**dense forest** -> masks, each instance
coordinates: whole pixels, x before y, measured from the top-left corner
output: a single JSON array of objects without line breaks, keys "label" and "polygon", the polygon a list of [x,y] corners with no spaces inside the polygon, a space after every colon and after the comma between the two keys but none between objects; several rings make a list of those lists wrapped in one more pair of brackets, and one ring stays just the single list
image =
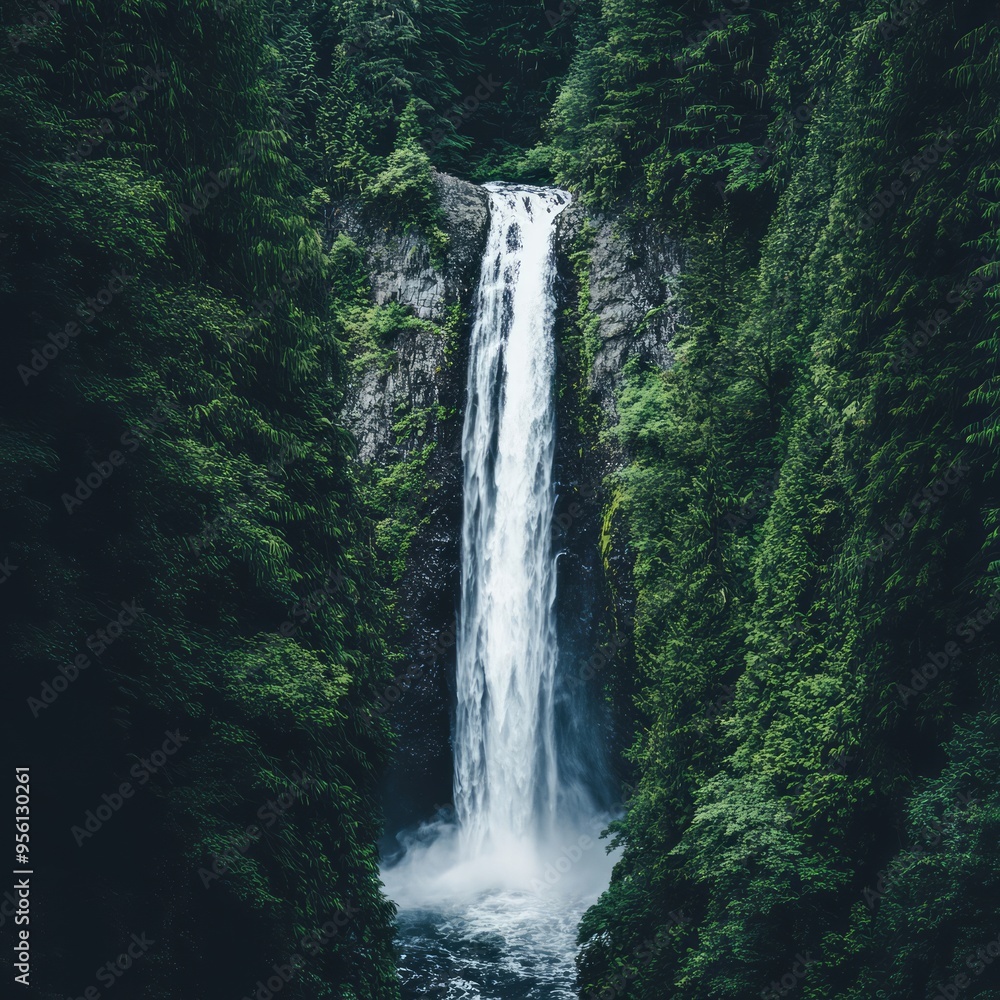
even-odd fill
[{"label": "dense forest", "polygon": [[[434,173],[563,186],[590,210],[654,228],[677,244],[683,267],[667,281],[678,316],[669,368],[630,363],[614,426],[582,419],[577,432],[610,442],[627,460],[606,478],[602,546],[627,551],[627,645],[600,677],[628,745],[619,769],[633,791],[608,837],[621,850],[609,887],[580,924],[577,987],[582,998],[924,998],[1000,995],[1000,692],[997,688],[1000,505],[995,476],[1000,435],[1000,134],[1000,8],[964,0],[459,3],[455,0],[45,0],[2,3],[0,277],[5,333],[0,346],[0,627],[12,678],[7,735],[15,765],[32,765],[33,954],[32,992],[44,998],[84,996],[88,987],[148,998],[248,996],[275,975],[286,997],[398,998],[392,905],[379,882],[380,791],[394,751],[393,720],[378,706],[402,664],[406,609],[396,592],[421,504],[420,462],[383,481],[360,468],[340,415],[353,360],[418,321],[371,301],[362,246],[329,224],[346,203],[377,228],[393,217],[448,256]],[[93,972],[145,934],[141,960],[119,980]]]}]

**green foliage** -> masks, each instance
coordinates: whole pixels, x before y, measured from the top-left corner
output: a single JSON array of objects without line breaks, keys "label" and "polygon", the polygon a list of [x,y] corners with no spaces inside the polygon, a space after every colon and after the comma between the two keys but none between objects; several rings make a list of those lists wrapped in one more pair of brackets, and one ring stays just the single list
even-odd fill
[{"label": "green foliage", "polygon": [[[682,55],[689,7],[595,13],[552,118],[557,175],[600,205],[621,204],[685,238],[674,365],[667,373],[633,370],[620,400],[619,438],[633,458],[614,486],[635,559],[635,640],[641,689],[635,706],[637,791],[614,834],[625,847],[610,887],[581,925],[580,987],[599,996],[627,974],[627,995],[648,999],[763,996],[805,951],[815,959],[794,988],[802,998],[927,997],[968,969],[965,957],[996,937],[994,799],[982,781],[995,747],[995,634],[963,624],[988,610],[996,585],[993,420],[998,247],[991,226],[998,155],[995,118],[979,97],[997,85],[996,25],[965,4],[915,5],[895,31],[882,4],[819,5],[802,1],[783,11],[781,24],[754,7]],[[735,82],[765,112],[766,157],[752,155],[731,132],[749,119]],[[917,673],[950,643],[962,653],[926,683]],[[806,99],[815,104],[806,121],[789,129],[787,116]],[[899,523],[899,535],[875,558],[880,535]],[[660,930],[663,941],[641,962],[634,955]],[[692,920],[668,928],[670,911],[682,906]],[[937,140],[940,150],[921,164],[913,161]],[[941,331],[921,341],[928,319]]]},{"label": "green foliage", "polygon": [[563,311],[557,331],[560,363],[557,391],[560,398],[572,396],[572,405],[568,411],[576,426],[576,435],[580,441],[590,441],[596,438],[600,424],[600,411],[591,394],[590,377],[599,345],[599,319],[590,308],[590,252],[593,246],[594,230],[588,219],[576,235],[569,256],[576,296],[574,301]]},{"label": "green foliage", "polygon": [[546,180],[550,177],[541,124],[553,100],[573,48],[575,14],[551,23],[550,3],[467,6],[452,0],[350,0],[334,3],[324,0],[293,4],[285,0],[276,9],[277,74],[286,84],[295,131],[309,175],[329,181],[339,193],[362,193],[387,168],[394,179],[413,170],[414,142],[440,170],[481,179],[499,176]]},{"label": "green foliage", "polygon": [[388,373],[398,361],[394,339],[399,335],[435,331],[434,324],[416,317],[408,309],[395,302],[390,302],[383,306],[371,303],[353,304],[343,309],[340,316],[341,336],[349,351],[348,364],[355,380],[360,379],[373,369]]},{"label": "green foliage", "polygon": [[418,142],[418,126],[416,102],[411,100],[402,114],[396,147],[387,159],[385,168],[378,173],[364,191],[364,202],[375,210],[381,218],[404,218],[407,226],[415,228],[424,234],[430,246],[432,264],[441,266],[448,243],[448,237],[441,227],[443,218],[432,176],[431,161]]},{"label": "green foliage", "polygon": [[582,190],[587,201],[604,205],[647,205],[675,229],[701,220],[719,204],[716,184],[756,188],[753,148],[762,142],[773,101],[762,80],[777,33],[778,15],[770,6],[735,3],[731,6],[693,0],[665,7],[654,0],[624,3],[611,0],[601,5],[581,5],[578,49],[549,120],[555,176],[559,184]]},{"label": "green foliage", "polygon": [[397,585],[403,578],[412,544],[428,521],[424,512],[431,493],[438,485],[429,478],[427,469],[428,461],[435,447],[432,441],[412,451],[404,458],[380,470],[371,470],[371,486],[362,495],[375,521],[377,543],[380,551],[386,555],[389,581]]},{"label": "green foliage", "polygon": [[[17,568],[0,608],[4,646],[13,656],[12,737],[47,777],[42,840],[48,880],[38,887],[37,988],[54,995],[93,981],[93,968],[120,951],[129,931],[146,930],[158,945],[131,973],[134,993],[152,998],[240,995],[302,948],[301,939],[349,905],[357,914],[297,975],[288,996],[390,998],[398,994],[392,947],[392,906],[381,894],[374,843],[379,835],[378,785],[389,751],[386,734],[359,721],[385,684],[387,656],[369,538],[349,471],[350,441],[330,417],[339,409],[345,368],[331,327],[359,288],[357,250],[341,239],[326,256],[315,217],[326,199],[299,167],[307,154],[289,140],[289,87],[306,100],[309,59],[277,80],[266,5],[249,0],[224,7],[194,0],[171,4],[98,2],[61,8],[48,27],[0,64],[0,117],[7,135],[0,212],[0,292],[7,321],[0,414],[4,540]],[[171,763],[79,848],[66,833],[161,744],[168,729],[187,738]],[[28,707],[57,669],[83,652],[91,662],[53,704]],[[138,618],[108,645],[87,640],[122,611],[122,602],[139,605]],[[296,787],[296,774],[308,779],[292,804],[267,823],[268,802]],[[50,336],[75,318],[79,328],[53,356]],[[113,111],[114,102],[138,86],[142,99],[127,114]],[[79,486],[97,467],[114,469],[95,487]],[[248,847],[246,829],[265,828]],[[230,844],[219,872],[211,865]]]}]

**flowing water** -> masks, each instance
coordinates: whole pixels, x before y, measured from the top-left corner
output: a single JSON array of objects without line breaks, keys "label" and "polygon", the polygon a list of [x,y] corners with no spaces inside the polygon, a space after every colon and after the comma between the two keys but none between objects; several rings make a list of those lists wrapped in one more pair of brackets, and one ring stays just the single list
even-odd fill
[{"label": "flowing water", "polygon": [[425,824],[406,838],[404,856],[382,872],[388,894],[398,905],[404,996],[475,1000],[572,998],[576,927],[582,914],[607,883],[611,863],[597,837],[609,818],[594,806],[577,765],[590,756],[557,731],[555,707],[559,656],[555,622],[556,558],[552,542],[555,437],[554,378],[555,262],[553,244],[555,219],[571,200],[565,191],[490,183],[491,220],[471,336],[467,404],[463,436],[464,490],[461,596],[458,628],[454,744],[454,813]]}]

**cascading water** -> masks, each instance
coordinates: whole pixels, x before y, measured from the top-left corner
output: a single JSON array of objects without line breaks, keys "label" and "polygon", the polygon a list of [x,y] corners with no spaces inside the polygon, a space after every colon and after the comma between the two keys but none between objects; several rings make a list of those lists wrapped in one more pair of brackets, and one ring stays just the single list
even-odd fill
[{"label": "cascading water", "polygon": [[[597,814],[578,776],[584,756],[561,744],[556,724],[558,649],[555,623],[556,561],[552,540],[556,419],[554,405],[555,219],[571,200],[567,192],[497,183],[488,185],[491,219],[471,336],[467,404],[463,436],[464,490],[461,596],[457,649],[454,786],[456,824],[440,820],[424,825],[407,840],[404,858],[382,872],[388,894],[399,905],[404,996],[487,1000],[572,998],[576,924],[609,878],[610,862],[596,838],[609,816]],[[569,754],[576,767],[559,769],[560,754]]]},{"label": "cascading water", "polygon": [[490,189],[492,221],[479,288],[476,318],[471,337],[467,409],[463,436],[464,492],[461,607],[457,651],[457,710],[455,732],[455,803],[463,852],[473,858],[489,847],[516,846],[553,827],[558,778],[553,717],[553,690],[557,653],[554,617],[556,570],[552,544],[552,521],[555,498],[552,476],[555,437],[553,324],[554,314],[552,239],[554,218],[570,200],[560,191],[531,191],[494,184]]}]

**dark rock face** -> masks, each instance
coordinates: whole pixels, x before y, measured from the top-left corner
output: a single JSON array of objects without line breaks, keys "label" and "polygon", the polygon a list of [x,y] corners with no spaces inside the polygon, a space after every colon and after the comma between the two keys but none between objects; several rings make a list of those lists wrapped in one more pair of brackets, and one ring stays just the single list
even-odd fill
[{"label": "dark rock face", "polygon": [[[364,368],[350,388],[341,417],[358,442],[358,461],[380,468],[392,467],[430,440],[436,444],[425,473],[436,485],[409,556],[397,599],[407,616],[405,673],[387,694],[385,714],[399,735],[397,762],[387,792],[387,824],[391,831],[428,817],[451,800],[450,708],[452,703],[462,512],[461,430],[465,403],[469,326],[489,222],[488,194],[476,185],[439,173],[436,178],[450,243],[445,262],[436,268],[426,239],[393,223],[374,225],[351,206],[340,208],[333,229],[346,231],[366,253],[375,303],[398,302],[419,317],[441,324],[457,304],[465,318],[456,344],[438,327],[399,332],[388,339],[391,363]],[[661,367],[668,366],[674,320],[665,281],[678,270],[678,253],[659,233],[620,227],[612,218],[591,213],[573,203],[558,217],[556,242],[559,270],[560,341],[581,289],[567,258],[585,225],[590,234],[588,290],[599,342],[586,388],[599,405],[599,424],[584,432],[567,394],[559,404],[554,543],[560,555],[558,607],[562,678],[560,728],[588,727],[595,748],[614,740],[607,717],[599,710],[601,687],[628,665],[631,624],[631,561],[625,544],[616,535],[601,553],[606,475],[621,467],[626,457],[596,439],[598,431],[618,421],[615,398],[626,362],[634,356]],[[397,443],[393,428],[401,415],[441,406],[448,415],[429,421],[423,436]],[[572,365],[560,350],[557,379],[564,388]],[[575,763],[584,770],[605,766],[596,754],[594,760]],[[582,684],[585,702],[595,710],[580,712]]]},{"label": "dark rock face", "polygon": [[[374,303],[383,305],[394,302],[409,308],[417,317],[441,324],[455,305],[470,309],[486,240],[489,222],[488,197],[482,187],[439,173],[434,176],[445,215],[444,229],[449,238],[447,257],[440,269],[432,264],[430,247],[423,235],[394,224],[383,226],[364,220],[355,205],[345,206],[336,217],[336,228],[349,234],[367,255]],[[438,330],[400,333],[387,344],[395,359],[387,371],[373,365],[351,389],[341,417],[357,441],[360,460],[385,464],[401,457],[392,429],[401,413],[411,413],[438,404],[461,410],[465,380],[466,340],[451,346]],[[449,439],[454,428],[440,428],[435,438],[454,458],[456,443]]]},{"label": "dark rock face", "polygon": [[[391,222],[375,225],[352,206],[343,207],[335,218],[335,231],[346,231],[366,253],[375,304],[398,303],[432,324],[418,331],[403,330],[391,336],[385,345],[392,358],[388,366],[374,364],[364,369],[349,388],[341,418],[358,443],[358,461],[385,470],[429,443],[435,444],[424,473],[432,486],[398,591],[397,603],[406,612],[405,666],[385,695],[384,715],[399,735],[399,752],[386,795],[387,828],[398,829],[430,814],[427,804],[449,805],[451,797],[450,708],[455,649],[455,617],[458,599],[462,502],[461,432],[466,390],[469,318],[489,225],[488,194],[479,186],[439,173],[434,177],[445,216],[443,227],[449,238],[446,258],[439,267],[432,262],[430,247],[423,235]],[[393,429],[401,417],[431,409],[444,415],[431,417],[423,433],[398,442]],[[457,305],[464,314],[457,339],[439,326]]]},{"label": "dark rock face", "polygon": [[[592,743],[613,748],[629,737],[617,738],[613,717],[598,707],[601,689],[611,690],[615,704],[626,706],[632,696],[632,622],[634,611],[631,552],[616,519],[605,517],[614,498],[608,494],[607,478],[625,466],[629,457],[602,433],[617,423],[616,393],[623,387],[625,366],[632,357],[662,369],[671,365],[670,344],[677,318],[668,283],[680,268],[680,253],[664,236],[648,227],[626,227],[610,216],[573,204],[557,219],[557,240],[562,306],[555,339],[562,345],[584,324],[594,326],[598,343],[584,385],[579,387],[580,370],[572,351],[561,349],[556,379],[560,398],[555,473],[559,497],[556,508],[556,539],[560,552],[557,609],[564,700],[573,700],[575,710],[562,720],[562,726],[583,726],[603,734]],[[582,243],[588,246],[588,264],[583,274],[570,266],[569,257]],[[598,404],[597,418],[579,412],[581,395]],[[583,294],[589,299],[587,315],[572,317],[572,306]],[[584,764],[598,774],[607,763],[596,757]]]},{"label": "dark rock face", "polygon": [[615,394],[622,384],[621,374],[627,361],[634,356],[662,368],[670,367],[670,343],[676,322],[676,312],[670,308],[669,280],[680,270],[680,255],[677,247],[650,226],[626,226],[604,213],[593,213],[575,203],[559,216],[557,227],[557,240],[560,257],[568,257],[573,240],[586,226],[592,233],[589,274],[590,309],[598,318],[601,343],[594,360],[591,386],[610,424],[617,421]]},{"label": "dark rock face", "polygon": [[[386,345],[393,355],[391,366],[386,370],[374,365],[366,369],[350,390],[347,403],[341,415],[344,424],[352,433],[357,444],[359,460],[385,465],[406,457],[409,450],[406,443],[398,444],[393,428],[402,415],[413,413],[438,405],[455,405],[454,364],[447,356],[447,339],[437,330],[398,332]],[[445,428],[435,427],[435,440],[441,440]]]},{"label": "dark rock face", "polygon": [[441,267],[435,267],[429,245],[422,235],[391,220],[375,224],[364,218],[357,204],[344,205],[336,217],[336,228],[347,232],[368,255],[374,301],[381,306],[393,301],[410,308],[416,317],[443,322],[450,306],[456,303],[468,304],[478,276],[489,223],[488,195],[480,186],[437,172],[434,181],[445,216],[444,229],[449,237],[447,259]]}]

